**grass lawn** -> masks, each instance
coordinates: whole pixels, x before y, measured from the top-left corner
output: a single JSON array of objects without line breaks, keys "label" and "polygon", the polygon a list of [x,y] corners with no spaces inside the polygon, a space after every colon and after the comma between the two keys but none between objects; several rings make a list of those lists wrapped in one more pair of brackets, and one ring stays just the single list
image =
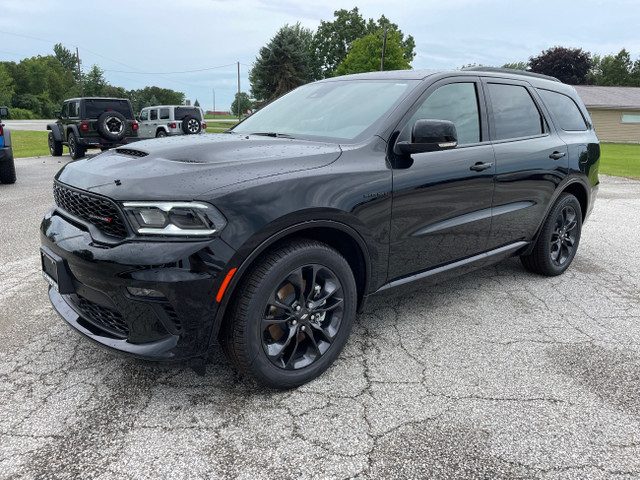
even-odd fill
[{"label": "grass lawn", "polygon": [[629,144],[601,143],[601,155],[599,173],[609,175],[627,177],[640,179],[640,144]]},{"label": "grass lawn", "polygon": [[[216,114],[215,119],[236,119],[237,121],[237,116],[227,115],[217,115]],[[204,118],[208,120],[214,119],[214,116],[212,115],[205,115],[205,117]]]},{"label": "grass lawn", "polygon": [[11,130],[11,137],[13,153],[15,158],[28,157],[35,156],[50,155],[48,147],[48,132],[34,131],[21,131]]}]

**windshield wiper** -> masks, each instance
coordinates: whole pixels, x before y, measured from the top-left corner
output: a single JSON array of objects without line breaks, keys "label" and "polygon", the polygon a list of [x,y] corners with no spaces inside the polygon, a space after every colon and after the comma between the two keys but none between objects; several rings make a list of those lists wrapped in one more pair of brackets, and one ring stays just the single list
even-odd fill
[{"label": "windshield wiper", "polygon": [[294,138],[293,136],[286,134],[274,132],[254,132],[249,134],[250,135],[256,135],[273,137],[278,138]]}]

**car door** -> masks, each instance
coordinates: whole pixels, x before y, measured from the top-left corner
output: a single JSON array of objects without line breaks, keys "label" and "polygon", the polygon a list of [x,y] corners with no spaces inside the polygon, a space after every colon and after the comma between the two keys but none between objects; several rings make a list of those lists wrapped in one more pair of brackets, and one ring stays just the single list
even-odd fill
[{"label": "car door", "polygon": [[489,140],[483,94],[479,78],[464,76],[441,80],[428,88],[401,122],[397,141],[408,140],[415,121],[419,119],[449,120],[457,127],[458,147],[449,150],[415,154],[403,159],[394,159],[393,176],[393,199],[390,244],[390,259],[388,281],[416,272],[440,266],[485,250],[490,230],[494,167],[494,152]]},{"label": "car door", "polygon": [[568,175],[568,158],[566,145],[546,118],[538,96],[528,83],[523,81],[486,78],[482,80],[488,99],[491,136],[495,153],[496,170],[491,232],[488,248],[494,248],[520,240],[530,240],[535,234],[546,213],[550,201],[558,185]]},{"label": "car door", "polygon": [[150,138],[149,113],[149,109],[143,109],[140,113],[139,136],[143,138]]}]

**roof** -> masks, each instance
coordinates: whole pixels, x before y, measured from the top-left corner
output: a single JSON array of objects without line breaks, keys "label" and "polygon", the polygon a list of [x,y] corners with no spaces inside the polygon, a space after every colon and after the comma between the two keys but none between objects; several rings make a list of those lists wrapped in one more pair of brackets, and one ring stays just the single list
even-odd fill
[{"label": "roof", "polygon": [[595,86],[578,85],[574,87],[587,108],[604,108],[627,109],[640,109],[640,87]]}]

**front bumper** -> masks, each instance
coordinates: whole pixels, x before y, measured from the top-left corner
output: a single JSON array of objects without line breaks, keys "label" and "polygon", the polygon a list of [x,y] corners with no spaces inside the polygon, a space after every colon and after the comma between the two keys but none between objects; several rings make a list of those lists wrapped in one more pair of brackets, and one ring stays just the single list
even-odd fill
[{"label": "front bumper", "polygon": [[[215,342],[213,335],[218,326],[214,324],[218,306],[215,297],[226,272],[226,265],[235,251],[219,238],[195,241],[142,241],[138,239],[128,239],[108,244],[91,236],[91,228],[55,207],[45,217],[41,226],[42,255],[57,260],[57,289],[49,286],[49,297],[54,308],[67,323],[84,336],[106,348],[142,359],[175,362],[206,358],[210,345]],[[147,297],[133,295],[126,287],[152,290],[161,296]]]},{"label": "front bumper", "polygon": [[136,142],[142,139],[138,137],[126,137],[119,141],[110,141],[101,137],[95,137],[79,137],[76,139],[78,144],[82,146],[89,147],[106,147],[110,148],[124,145]]}]

